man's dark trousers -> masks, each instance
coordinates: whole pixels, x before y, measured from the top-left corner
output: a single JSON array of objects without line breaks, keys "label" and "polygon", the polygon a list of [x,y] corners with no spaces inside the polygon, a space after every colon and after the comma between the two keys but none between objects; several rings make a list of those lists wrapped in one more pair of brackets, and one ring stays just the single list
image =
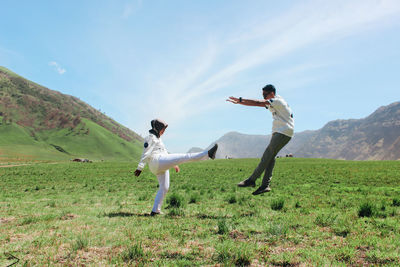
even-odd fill
[{"label": "man's dark trousers", "polygon": [[278,153],[291,139],[291,137],[285,135],[280,133],[275,132],[272,135],[270,142],[263,155],[259,164],[256,168],[251,176],[246,180],[251,181],[256,181],[261,175],[265,171],[262,183],[262,187],[268,187],[271,179],[273,170],[275,163],[275,158]]}]

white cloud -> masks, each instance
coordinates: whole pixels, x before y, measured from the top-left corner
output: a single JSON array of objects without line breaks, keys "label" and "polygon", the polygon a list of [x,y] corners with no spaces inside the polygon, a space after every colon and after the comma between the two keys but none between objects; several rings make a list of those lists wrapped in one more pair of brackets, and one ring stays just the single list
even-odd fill
[{"label": "white cloud", "polygon": [[[138,103],[139,109],[145,111],[142,119],[147,122],[154,118],[162,116],[162,118],[169,123],[176,123],[189,117],[193,114],[197,113],[204,109],[206,105],[200,102],[196,103],[191,102],[187,99],[193,89],[196,88],[196,83],[204,77],[215,62],[218,50],[216,46],[212,43],[209,43],[207,47],[199,58],[185,69],[178,73],[174,72],[164,79],[152,82],[150,86],[152,88],[149,92],[146,99],[142,103]],[[147,124],[144,129],[138,129],[146,132]]]},{"label": "white cloud", "polygon": [[0,56],[3,55],[6,57],[6,56],[15,57],[22,58],[22,55],[18,53],[17,52],[0,46]]},{"label": "white cloud", "polygon": [[[149,91],[148,98],[143,100],[139,109],[143,115],[140,122],[131,123],[138,129],[137,125],[145,125],[151,119],[159,116],[176,126],[195,115],[211,110],[221,104],[223,100],[218,98],[227,88],[235,85],[239,75],[261,66],[268,66],[286,56],[304,48],[309,48],[320,43],[333,43],[342,39],[366,33],[399,22],[400,8],[400,1],[394,0],[357,0],[353,1],[343,0],[331,1],[311,0],[295,6],[288,11],[266,21],[264,16],[253,20],[254,24],[238,30],[227,29],[221,36],[226,36],[228,32],[232,38],[218,41],[204,49],[204,53],[200,54],[197,60],[188,60],[184,70],[172,68],[170,74],[160,78]],[[308,73],[312,74],[311,69],[317,69],[326,65],[319,62],[314,62],[310,65],[298,63],[298,66],[291,66],[292,69],[278,71],[273,74],[277,77],[281,77],[287,73]],[[313,81],[317,78],[304,76],[296,82],[302,84]],[[247,24],[244,19],[242,25]],[[228,97],[231,92],[227,92]]]},{"label": "white cloud", "polygon": [[54,61],[50,61],[52,62],[49,62],[49,66],[51,66],[61,75],[65,73],[66,71],[66,69],[65,69],[58,64],[58,63]]},{"label": "white cloud", "polygon": [[130,17],[133,14],[140,8],[142,4],[142,0],[137,0],[134,2],[130,2],[126,4],[125,5],[123,9],[122,16],[122,18],[126,19]]},{"label": "white cloud", "polygon": [[130,17],[131,13],[132,15],[133,10],[133,6],[129,4],[127,4],[126,6],[125,4],[125,8],[124,6],[122,17],[126,19],[126,18]]},{"label": "white cloud", "polygon": [[[244,47],[251,40],[262,38],[261,44],[258,48],[253,47],[241,56],[234,59],[231,64],[226,65],[218,70],[213,74],[205,78],[196,80],[198,85],[178,89],[173,86],[162,89],[173,95],[180,95],[178,101],[174,102],[174,110],[181,110],[173,113],[181,119],[193,114],[186,112],[193,103],[207,103],[207,96],[234,83],[237,75],[252,68],[271,63],[299,49],[321,42],[335,41],[349,36],[358,34],[383,25],[395,15],[398,21],[400,10],[400,2],[394,0],[346,1],[329,2],[323,1],[309,1],[308,5],[295,7],[290,12],[265,23],[258,23],[263,26],[253,32],[253,34],[246,33],[241,37],[235,32],[231,33],[235,38],[219,45],[219,53],[237,49],[234,45]],[[162,109],[166,112],[171,109],[169,104]],[[208,67],[213,68],[212,63]],[[202,72],[208,72],[205,68]]]}]

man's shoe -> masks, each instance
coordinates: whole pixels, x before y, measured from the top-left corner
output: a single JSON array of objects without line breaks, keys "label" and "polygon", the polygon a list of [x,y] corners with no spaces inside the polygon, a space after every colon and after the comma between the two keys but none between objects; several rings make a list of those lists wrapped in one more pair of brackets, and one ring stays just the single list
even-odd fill
[{"label": "man's shoe", "polygon": [[239,187],[255,187],[255,182],[253,181],[247,180],[245,180],[237,184]]},{"label": "man's shoe", "polygon": [[209,158],[214,159],[215,159],[217,148],[218,150],[218,144],[215,144],[209,151],[208,149],[208,154]]},{"label": "man's shoe", "polygon": [[260,186],[257,190],[252,193],[254,195],[258,195],[264,193],[269,192],[271,191],[270,187],[264,187]]},{"label": "man's shoe", "polygon": [[150,216],[154,216],[164,214],[161,212],[157,212],[151,211]]}]

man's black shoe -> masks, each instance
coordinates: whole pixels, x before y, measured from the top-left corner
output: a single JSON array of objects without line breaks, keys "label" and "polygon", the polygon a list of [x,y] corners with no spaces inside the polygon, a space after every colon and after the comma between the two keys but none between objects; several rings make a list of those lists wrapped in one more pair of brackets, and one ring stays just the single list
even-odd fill
[{"label": "man's black shoe", "polygon": [[253,181],[245,180],[237,184],[239,187],[255,187],[255,182]]},{"label": "man's black shoe", "polygon": [[214,159],[215,159],[217,148],[218,150],[218,144],[215,144],[209,151],[208,149],[208,154],[209,158]]},{"label": "man's black shoe", "polygon": [[270,187],[264,187],[260,186],[257,190],[252,193],[254,195],[258,195],[264,193],[269,192],[271,191]]},{"label": "man's black shoe", "polygon": [[160,213],[162,212],[157,212],[151,211],[150,216],[154,216],[162,214]]}]

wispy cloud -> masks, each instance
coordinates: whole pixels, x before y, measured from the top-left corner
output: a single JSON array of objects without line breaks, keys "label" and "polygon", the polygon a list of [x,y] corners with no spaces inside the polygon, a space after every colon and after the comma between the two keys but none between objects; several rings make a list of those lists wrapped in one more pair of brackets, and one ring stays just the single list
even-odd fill
[{"label": "wispy cloud", "polygon": [[[319,0],[310,0],[294,6],[280,14],[266,19],[265,16],[246,18],[241,17],[242,21],[236,22],[234,27],[224,28],[224,32],[207,31],[209,35],[200,36],[195,43],[185,43],[185,48],[195,52],[183,61],[169,61],[167,65],[162,65],[165,61],[149,56],[149,62],[154,61],[156,65],[147,64],[140,82],[136,80],[124,80],[119,87],[126,88],[123,93],[112,96],[122,113],[126,114],[126,125],[143,135],[147,134],[148,122],[155,117],[160,117],[175,126],[169,130],[169,137],[182,135],[187,124],[195,119],[214,116],[224,103],[225,98],[238,91],[252,90],[252,87],[244,87],[243,77],[255,77],[247,74],[255,69],[259,80],[264,71],[269,78],[280,82],[279,89],[291,90],[314,83],[320,79],[325,78],[320,70],[338,63],[333,59],[323,62],[317,57],[308,58],[305,62],[298,61],[287,64],[281,64],[282,60],[286,60],[291,55],[316,48],[321,44],[332,49],[340,41],[358,36],[364,36],[400,22],[400,2],[396,0],[339,0],[330,2]],[[111,52],[110,61],[118,69],[118,73],[134,70],[136,66],[129,62],[135,62],[133,47],[132,50],[120,49]],[[118,50],[124,52],[120,58]],[[199,52],[199,45],[203,50]],[[203,43],[198,42],[205,39]]]},{"label": "wispy cloud", "polygon": [[1,46],[0,47],[0,56],[3,56],[4,54],[4,57],[9,56],[15,57],[22,58],[22,55],[18,53],[15,51],[5,48]]},{"label": "wispy cloud", "polygon": [[61,66],[60,64],[54,61],[52,61],[47,64],[52,67],[61,75],[63,75],[66,71],[66,69],[62,67]]},{"label": "wispy cloud", "polygon": [[[380,22],[384,23],[392,15],[399,15],[400,11],[400,2],[396,1],[357,1],[353,2],[345,1],[336,1],[332,4],[328,5],[325,1],[313,1],[314,4],[298,9],[298,13],[292,14],[289,18],[286,14],[281,18],[277,19],[287,26],[275,35],[268,35],[264,34],[260,31],[254,36],[245,35],[242,44],[250,39],[258,38],[259,35],[267,37],[263,45],[249,51],[232,63],[213,75],[203,82],[199,87],[205,90],[194,90],[203,94],[207,94],[213,91],[222,88],[218,84],[231,78],[243,71],[265,64],[271,63],[286,55],[304,47],[320,42],[336,40],[359,33],[374,27],[378,27]],[[273,21],[272,25],[264,24],[265,33],[271,32],[271,26],[275,25],[277,21]]]},{"label": "wispy cloud", "polygon": [[[174,72],[160,80],[150,82],[151,89],[149,91],[143,102],[137,103],[136,108],[143,111],[144,116],[141,118],[145,121],[149,121],[154,118],[162,116],[162,118],[172,124],[177,123],[205,109],[207,105],[200,102],[196,103],[190,102],[186,99],[188,94],[195,88],[197,82],[207,76],[207,73],[215,62],[218,50],[214,43],[210,42],[206,47],[201,55],[189,66],[178,73]],[[147,125],[142,125],[145,128],[135,127],[141,132],[146,132]]]},{"label": "wispy cloud", "polygon": [[[296,6],[288,12],[269,21],[264,22],[260,19],[258,28],[244,30],[242,34],[238,32],[232,32],[233,39],[222,41],[215,46],[219,49],[214,51],[212,58],[197,71],[182,73],[170,76],[177,76],[174,83],[163,81],[158,82],[166,86],[158,87],[160,91],[153,91],[159,100],[164,99],[163,104],[158,106],[154,111],[160,114],[166,114],[171,120],[176,122],[189,117],[196,113],[203,111],[203,106],[210,103],[210,99],[213,94],[233,84],[237,76],[244,72],[257,67],[270,64],[277,61],[281,58],[300,49],[314,45],[321,42],[334,42],[338,40],[384,26],[394,18],[398,20],[400,12],[400,1],[390,0],[337,1],[329,2],[316,0],[318,1],[308,1],[306,5]],[[246,46],[250,48],[240,56],[233,57],[230,63],[219,67],[215,67],[221,53],[233,52]],[[199,65],[195,61],[192,66],[187,66],[188,71]],[[258,39],[258,47],[248,44]],[[150,96],[148,104],[154,103],[154,99]],[[303,69],[299,67],[298,72]]]},{"label": "wispy cloud", "polygon": [[122,12],[122,18],[126,19],[130,17],[137,9],[141,7],[142,3],[142,0],[135,0],[137,1],[133,1],[126,4],[125,5]]}]

